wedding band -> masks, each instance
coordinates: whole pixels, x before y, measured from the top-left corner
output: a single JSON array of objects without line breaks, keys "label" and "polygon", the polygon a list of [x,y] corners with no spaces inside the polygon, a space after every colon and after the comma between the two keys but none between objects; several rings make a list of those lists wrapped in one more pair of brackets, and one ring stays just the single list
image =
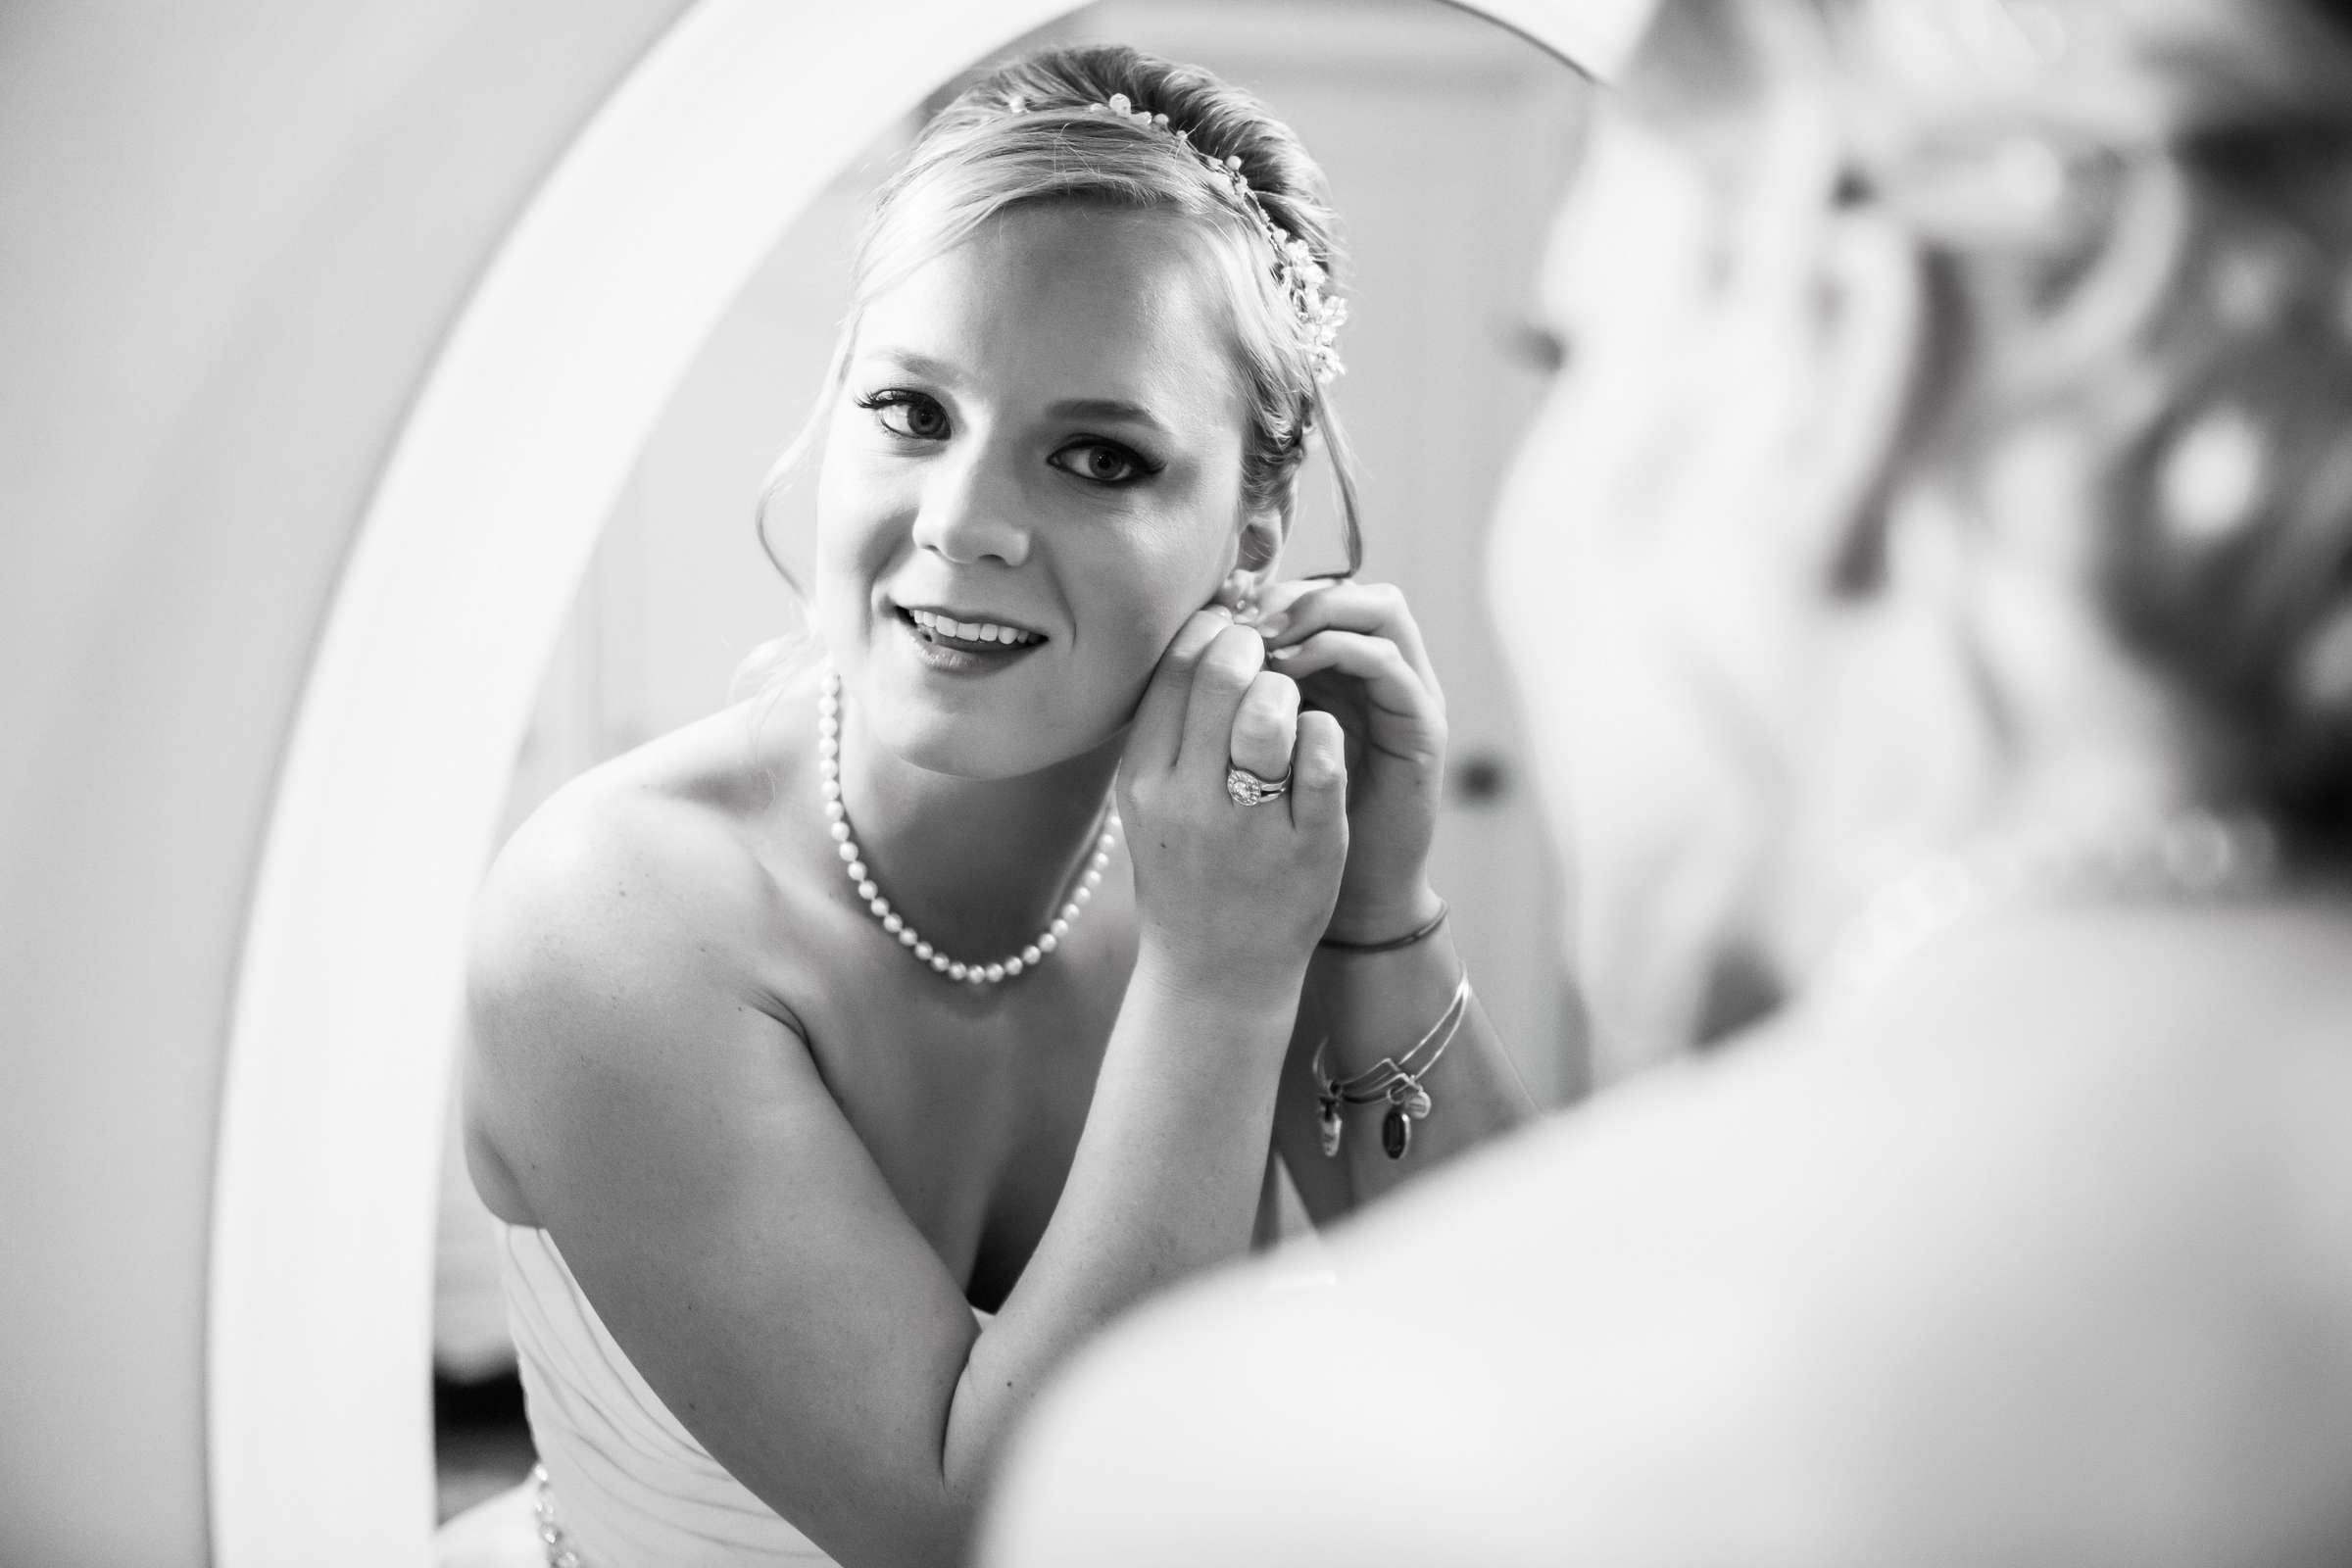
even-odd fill
[{"label": "wedding band", "polygon": [[1262,806],[1288,793],[1292,775],[1287,771],[1279,779],[1269,780],[1238,765],[1229,765],[1226,786],[1230,799],[1238,806]]}]

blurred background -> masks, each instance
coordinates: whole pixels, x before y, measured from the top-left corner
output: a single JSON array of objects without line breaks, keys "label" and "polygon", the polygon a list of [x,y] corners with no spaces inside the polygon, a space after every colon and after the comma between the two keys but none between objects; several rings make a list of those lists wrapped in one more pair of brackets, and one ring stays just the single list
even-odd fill
[{"label": "blurred background", "polygon": [[[1478,954],[1481,999],[1540,1102],[1557,1105],[1584,1089],[1589,1068],[1561,962],[1560,899],[1484,592],[1486,531],[1500,480],[1554,364],[1534,306],[1539,255],[1573,159],[1589,82],[1555,57],[1494,23],[1434,0],[1111,0],[1080,10],[1005,52],[1065,40],[1113,40],[1198,64],[1255,92],[1297,129],[1330,175],[1350,259],[1345,376],[1335,393],[1360,460],[1367,539],[1364,576],[1405,588],[1450,700],[1452,772],[1432,872],[1451,901],[1463,950]],[[795,600],[756,544],[753,506],[766,472],[813,405],[848,297],[850,258],[865,204],[920,122],[909,115],[854,161],[791,228],[705,344],[635,465],[554,652],[514,773],[508,828],[576,772],[720,707],[745,655],[797,622]],[[442,1167],[434,1348],[442,1516],[514,1483],[530,1465],[486,1213],[472,1194],[453,1138]],[[1327,467],[1310,464],[1286,572],[1325,570],[1342,561]],[[769,510],[768,534],[786,564],[800,570],[812,547],[813,463]]]}]

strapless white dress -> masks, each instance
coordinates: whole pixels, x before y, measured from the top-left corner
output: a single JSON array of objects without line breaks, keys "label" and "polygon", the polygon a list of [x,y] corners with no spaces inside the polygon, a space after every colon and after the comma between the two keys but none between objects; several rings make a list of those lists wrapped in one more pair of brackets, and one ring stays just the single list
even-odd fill
[{"label": "strapless white dress", "polygon": [[[764,1564],[832,1565],[833,1560],[719,1465],[662,1403],[604,1325],[551,1238],[540,1228],[502,1224],[498,1225],[501,1272],[531,1431],[547,1480],[544,1498],[561,1533],[557,1544],[544,1540],[537,1486],[527,1483],[451,1520],[435,1538],[438,1568],[542,1568],[568,1550],[581,1568],[748,1568]],[[1331,1271],[1286,1180],[1283,1230],[1298,1233],[1268,1272],[1269,1292],[1329,1287]]]},{"label": "strapless white dress", "polygon": [[[584,1568],[746,1568],[765,1564],[831,1565],[834,1560],[728,1473],[675,1418],[632,1364],[595,1311],[550,1236],[536,1227],[500,1225],[501,1269],[531,1432],[546,1478],[545,1495],[564,1545]],[[542,1536],[536,1485],[528,1484],[451,1521],[438,1537],[438,1560],[447,1568],[521,1568],[554,1560],[558,1552]]]}]

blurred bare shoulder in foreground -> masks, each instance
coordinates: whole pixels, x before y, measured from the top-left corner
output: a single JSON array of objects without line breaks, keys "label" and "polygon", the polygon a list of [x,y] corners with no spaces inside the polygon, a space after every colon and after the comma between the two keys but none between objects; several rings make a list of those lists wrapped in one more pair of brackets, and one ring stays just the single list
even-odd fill
[{"label": "blurred bare shoulder in foreground", "polygon": [[[2165,920],[2126,935],[2024,926],[1956,950],[1920,990],[1834,1034],[1788,1022],[1711,1059],[1662,1069],[1391,1204],[1331,1243],[1332,1287],[1275,1295],[1245,1274],[1150,1314],[1111,1341],[1050,1405],[1000,1512],[1002,1563],[1085,1563],[1114,1541],[1123,1562],[1973,1564],[2327,1563],[2352,1539],[2352,1116],[2350,920],[2294,915],[2234,936]],[[1993,972],[2063,990],[2074,951],[2112,943],[2149,982],[2116,1004],[2132,1024],[2086,1035],[1986,995]],[[2217,989],[2209,971],[2241,957],[2248,982]]]}]

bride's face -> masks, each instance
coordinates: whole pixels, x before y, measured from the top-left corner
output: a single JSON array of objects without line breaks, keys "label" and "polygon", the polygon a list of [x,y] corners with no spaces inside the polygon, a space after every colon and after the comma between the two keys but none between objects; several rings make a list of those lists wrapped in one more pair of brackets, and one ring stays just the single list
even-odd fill
[{"label": "bride's face", "polygon": [[1159,656],[1188,615],[1210,600],[1238,556],[1245,412],[1214,265],[1181,220],[1154,214],[1046,206],[1012,209],[870,302],[860,317],[826,436],[818,495],[817,612],[830,652],[875,739],[915,764],[967,777],[1003,777],[1033,770],[1101,746],[1127,721]]}]

